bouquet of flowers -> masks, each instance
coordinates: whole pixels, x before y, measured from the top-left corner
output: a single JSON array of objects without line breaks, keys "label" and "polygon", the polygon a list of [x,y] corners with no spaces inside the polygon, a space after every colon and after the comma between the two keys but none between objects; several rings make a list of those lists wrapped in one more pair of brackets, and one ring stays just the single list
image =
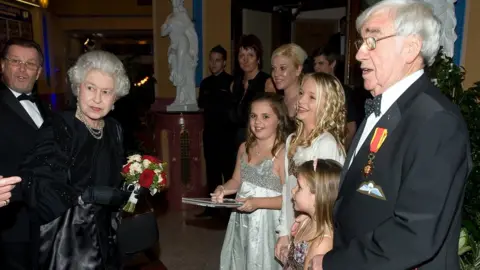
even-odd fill
[{"label": "bouquet of flowers", "polygon": [[127,203],[123,209],[125,212],[133,213],[138,199],[137,198],[140,188],[147,188],[152,196],[158,192],[162,188],[166,186],[166,175],[164,171],[167,163],[161,161],[155,157],[146,155],[141,156],[141,155],[136,154],[128,157],[127,164],[124,165],[121,173],[125,179],[124,189],[132,192]]}]

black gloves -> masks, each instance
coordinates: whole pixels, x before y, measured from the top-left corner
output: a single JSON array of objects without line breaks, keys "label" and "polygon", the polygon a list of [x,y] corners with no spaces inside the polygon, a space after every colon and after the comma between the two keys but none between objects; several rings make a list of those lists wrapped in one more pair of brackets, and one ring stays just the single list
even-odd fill
[{"label": "black gloves", "polygon": [[84,202],[87,203],[101,205],[106,205],[115,207],[119,207],[126,203],[131,193],[132,192],[127,192],[119,189],[106,186],[99,186],[95,187],[88,187],[84,192],[81,197]]}]

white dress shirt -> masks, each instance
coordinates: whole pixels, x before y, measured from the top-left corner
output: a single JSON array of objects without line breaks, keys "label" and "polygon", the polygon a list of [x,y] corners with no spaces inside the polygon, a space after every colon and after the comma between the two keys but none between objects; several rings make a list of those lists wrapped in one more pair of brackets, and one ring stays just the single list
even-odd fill
[{"label": "white dress shirt", "polygon": [[[43,123],[43,119],[36,104],[28,100],[21,100],[20,103],[32,119],[37,126],[39,129]],[[10,91],[14,94],[15,98],[17,98],[22,94],[17,92],[10,89]],[[31,93],[26,94],[31,96]]]},{"label": "white dress shirt", "polygon": [[368,136],[377,123],[383,116],[397,99],[416,81],[424,74],[424,70],[422,69],[411,74],[395,84],[389,88],[382,94],[381,105],[381,112],[379,116],[377,116],[373,113],[367,118],[366,123],[361,136],[348,166],[350,167],[356,155],[365,141]]}]

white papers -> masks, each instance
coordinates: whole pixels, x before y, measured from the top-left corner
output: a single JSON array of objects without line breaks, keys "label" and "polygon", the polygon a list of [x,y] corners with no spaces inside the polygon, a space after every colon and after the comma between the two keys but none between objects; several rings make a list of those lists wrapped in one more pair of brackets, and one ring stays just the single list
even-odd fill
[{"label": "white papers", "polygon": [[223,203],[220,203],[212,202],[211,198],[182,198],[182,203],[190,204],[195,205],[207,207],[211,207],[230,208],[237,208],[243,205],[243,203],[235,201],[234,199],[230,199],[226,198],[223,199]]}]

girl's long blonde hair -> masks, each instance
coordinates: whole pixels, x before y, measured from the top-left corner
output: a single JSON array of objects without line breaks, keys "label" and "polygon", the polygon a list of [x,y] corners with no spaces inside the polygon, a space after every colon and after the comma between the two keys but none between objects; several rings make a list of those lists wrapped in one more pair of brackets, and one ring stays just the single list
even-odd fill
[{"label": "girl's long blonde hair", "polygon": [[342,165],[336,161],[327,159],[318,159],[313,161],[308,161],[299,166],[297,170],[298,175],[302,175],[306,181],[311,193],[315,195],[315,214],[311,217],[316,225],[315,227],[316,231],[313,240],[319,237],[323,238],[323,236],[329,233],[333,228],[333,209],[339,190],[340,176],[342,169]]},{"label": "girl's long blonde hair", "polygon": [[[309,147],[316,138],[323,133],[328,132],[333,135],[339,147],[345,155],[345,148],[344,146],[346,134],[346,119],[345,96],[343,87],[339,80],[334,76],[326,73],[319,72],[317,73],[306,74],[302,81],[301,87],[302,89],[306,80],[311,79],[315,82],[317,102],[316,107],[316,122],[315,127],[310,134],[304,134],[304,125],[302,121],[296,120],[297,126],[296,130],[291,140],[287,157],[292,158],[298,146]],[[324,100],[324,108],[321,110],[320,105],[323,98]]]}]

